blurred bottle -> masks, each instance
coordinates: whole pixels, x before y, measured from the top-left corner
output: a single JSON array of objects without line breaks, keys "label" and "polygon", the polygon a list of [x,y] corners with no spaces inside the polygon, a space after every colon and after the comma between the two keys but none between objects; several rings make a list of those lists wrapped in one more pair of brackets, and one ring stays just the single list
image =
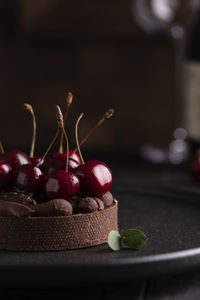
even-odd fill
[{"label": "blurred bottle", "polygon": [[194,17],[189,27],[188,35],[186,41],[186,52],[185,75],[185,88],[184,111],[184,124],[188,134],[188,140],[190,144],[192,152],[193,154],[200,146],[200,10],[198,10]]},{"label": "blurred bottle", "polygon": [[[191,103],[187,100],[191,98],[190,94],[194,91],[193,83],[190,83],[187,89],[187,97],[185,97],[185,38],[188,25],[199,4],[200,0],[132,0],[132,8],[133,16],[136,22],[143,30],[149,34],[163,34],[172,42],[174,47],[175,85],[175,93],[174,114],[175,118],[174,123],[174,130],[171,134],[172,138],[165,150],[157,148],[153,145],[145,145],[142,149],[142,156],[152,161],[161,163],[165,162],[175,164],[179,164],[187,160],[189,152],[189,145],[187,141],[187,130],[191,136],[194,125],[190,125],[194,117],[188,111],[188,107]],[[198,24],[199,27],[195,29],[199,39],[197,53],[199,50],[198,57],[200,61],[200,18]],[[200,66],[199,68],[199,86],[198,91],[199,89],[199,113],[198,117],[200,126]],[[191,68],[189,65],[187,72],[190,78]],[[200,129],[198,137],[200,146]],[[190,81],[192,82],[192,77]]]}]

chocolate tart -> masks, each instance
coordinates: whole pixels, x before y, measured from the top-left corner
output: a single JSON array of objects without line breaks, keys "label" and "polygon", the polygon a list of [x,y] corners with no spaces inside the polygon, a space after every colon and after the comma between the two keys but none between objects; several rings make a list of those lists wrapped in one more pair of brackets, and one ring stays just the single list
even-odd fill
[{"label": "chocolate tart", "polygon": [[108,235],[111,230],[118,230],[118,203],[115,199],[112,206],[108,207],[103,210],[85,214],[76,214],[69,216],[39,217],[26,217],[22,218],[12,217],[0,217],[0,250],[32,251],[51,251],[84,248],[99,245],[107,242]]}]

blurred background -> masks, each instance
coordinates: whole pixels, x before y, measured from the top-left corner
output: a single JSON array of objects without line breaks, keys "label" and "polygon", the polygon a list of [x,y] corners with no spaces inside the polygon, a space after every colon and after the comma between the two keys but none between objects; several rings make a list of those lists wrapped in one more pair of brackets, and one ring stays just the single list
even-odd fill
[{"label": "blurred background", "polygon": [[71,91],[74,96],[67,125],[72,149],[75,143],[74,132],[75,121],[80,112],[84,112],[85,116],[80,125],[80,140],[96,122],[111,106],[116,110],[113,118],[105,122],[88,140],[83,147],[84,151],[113,153],[135,153],[145,145],[150,145],[167,149],[170,142],[174,137],[174,129],[185,126],[184,119],[185,108],[184,91],[185,86],[184,71],[186,53],[185,46],[191,26],[194,22],[199,1],[135,0],[95,0],[75,1],[59,0],[0,0],[0,7],[0,136],[6,149],[16,148],[28,151],[32,134],[31,116],[23,110],[23,103],[27,102],[33,105],[35,111],[38,124],[37,152],[44,152],[56,130],[55,111],[55,104],[59,104],[64,110],[67,93]]}]

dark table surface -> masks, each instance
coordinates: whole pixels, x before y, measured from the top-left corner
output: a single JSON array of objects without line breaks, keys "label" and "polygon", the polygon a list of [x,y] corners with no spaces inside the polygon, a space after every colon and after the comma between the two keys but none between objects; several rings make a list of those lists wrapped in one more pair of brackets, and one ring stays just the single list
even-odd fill
[{"label": "dark table surface", "polygon": [[[179,299],[189,299],[191,300],[200,299],[200,271],[193,269],[176,274],[163,274],[154,278],[149,278],[138,280],[135,279],[126,281],[109,283],[87,282],[83,284],[66,284],[62,286],[54,288],[50,285],[42,286],[33,285],[30,287],[25,285],[20,287],[11,285],[6,286],[2,285],[0,291],[0,299],[33,299],[31,298],[46,299],[50,297],[60,299],[91,299],[128,299]],[[156,165],[144,162],[137,158],[129,157],[110,157],[106,156],[101,158],[111,167],[114,177],[114,181],[112,189],[113,194],[121,189],[145,188],[165,190],[170,189],[178,192],[191,192],[200,197],[200,183],[195,182],[192,177],[188,166]],[[20,271],[19,276],[20,279]]]}]

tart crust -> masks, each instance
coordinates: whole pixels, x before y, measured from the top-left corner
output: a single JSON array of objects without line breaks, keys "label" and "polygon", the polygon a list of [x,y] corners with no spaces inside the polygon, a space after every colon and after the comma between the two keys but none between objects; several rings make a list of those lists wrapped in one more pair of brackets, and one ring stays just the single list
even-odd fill
[{"label": "tart crust", "polygon": [[31,251],[51,251],[84,248],[99,245],[107,242],[108,235],[111,230],[118,230],[118,202],[115,198],[113,205],[101,211],[85,214],[75,214],[71,216],[41,217],[27,217],[23,218],[9,217],[0,217],[0,250]]}]

